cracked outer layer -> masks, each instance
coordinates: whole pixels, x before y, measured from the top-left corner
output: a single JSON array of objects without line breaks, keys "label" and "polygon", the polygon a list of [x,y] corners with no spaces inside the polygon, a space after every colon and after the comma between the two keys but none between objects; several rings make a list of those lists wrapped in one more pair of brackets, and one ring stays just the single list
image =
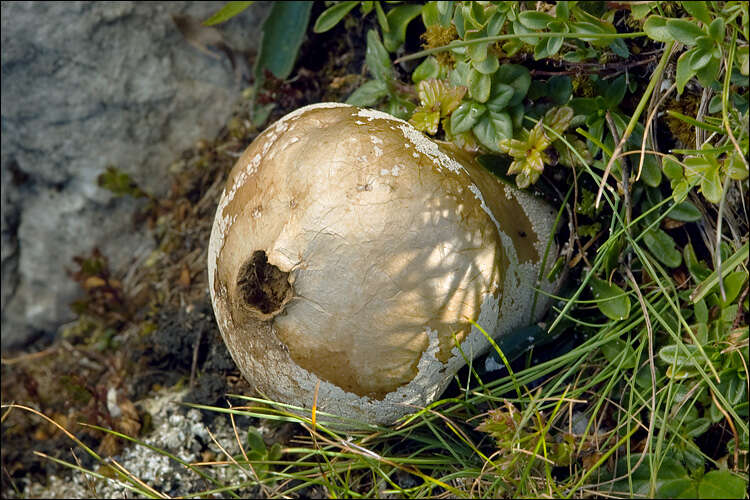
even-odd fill
[{"label": "cracked outer layer", "polygon": [[260,391],[273,399],[310,408],[319,382],[317,409],[363,421],[386,424],[436,399],[465,361],[455,344],[459,342],[466,356],[473,357],[487,350],[486,337],[469,321],[474,321],[496,338],[517,327],[533,322],[543,313],[546,302],[540,293],[534,314],[531,310],[535,286],[550,292],[555,284],[536,282],[544,250],[552,230],[554,211],[547,205],[498,181],[465,153],[430,140],[407,123],[380,112],[337,103],[323,103],[299,109],[270,126],[245,151],[230,174],[215,217],[208,253],[209,284],[214,310],[224,340],[243,375]]}]

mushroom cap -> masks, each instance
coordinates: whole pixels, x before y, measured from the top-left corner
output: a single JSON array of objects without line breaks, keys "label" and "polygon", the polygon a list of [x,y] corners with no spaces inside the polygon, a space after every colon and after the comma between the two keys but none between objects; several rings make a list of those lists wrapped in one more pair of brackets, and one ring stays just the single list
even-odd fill
[{"label": "mushroom cap", "polygon": [[541,293],[532,312],[535,288],[552,291],[555,283],[537,282],[545,248],[551,236],[555,214],[550,206],[504,183],[476,163],[471,155],[428,139],[408,123],[381,112],[337,103],[322,103],[301,108],[273,124],[250,144],[231,172],[217,210],[208,250],[208,276],[214,311],[225,343],[244,376],[262,393],[275,400],[310,408],[317,388],[317,409],[365,422],[388,424],[437,398],[464,362],[486,351],[489,343],[472,321],[496,338],[515,328],[536,321],[546,307]]}]

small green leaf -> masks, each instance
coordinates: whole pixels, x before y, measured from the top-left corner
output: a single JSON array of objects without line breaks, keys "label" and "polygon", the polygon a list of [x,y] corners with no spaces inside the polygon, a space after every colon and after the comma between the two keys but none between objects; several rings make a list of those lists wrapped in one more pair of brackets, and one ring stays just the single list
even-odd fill
[{"label": "small green leaf", "polygon": [[508,113],[499,113],[489,112],[484,114],[472,130],[477,139],[483,145],[489,149],[496,152],[501,152],[498,144],[500,140],[512,138],[513,132],[512,122]]},{"label": "small green leaf", "polygon": [[685,52],[678,58],[676,73],[676,81],[678,93],[682,94],[687,83],[695,74],[690,64],[695,49],[690,50]]},{"label": "small green leaf", "polygon": [[741,499],[746,496],[748,484],[747,481],[733,474],[727,470],[714,470],[705,474],[701,480],[698,487],[698,494],[700,499]]},{"label": "small green leaf", "polygon": [[555,17],[559,19],[565,20],[569,19],[570,15],[570,1],[557,1],[555,5]]},{"label": "small green leaf", "polygon": [[420,15],[423,6],[420,4],[407,4],[397,6],[391,9],[387,15],[388,25],[390,30],[384,34],[384,45],[389,52],[394,52],[404,43],[408,24],[415,18]]},{"label": "small green leaf", "polygon": [[673,39],[674,39],[689,46],[695,45],[697,38],[706,34],[696,23],[688,21],[684,19],[667,19],[666,26]]},{"label": "small green leaf", "polygon": [[418,83],[423,80],[431,78],[437,78],[440,73],[440,66],[436,58],[432,56],[430,56],[417,66],[412,74],[412,80],[414,83]]},{"label": "small green leaf", "polygon": [[683,8],[692,16],[701,21],[707,25],[711,23],[712,18],[711,13],[708,7],[707,2],[703,1],[696,1],[693,0],[689,1],[682,1],[681,3]]},{"label": "small green leaf", "polygon": [[591,277],[590,282],[593,295],[601,312],[612,320],[623,320],[629,318],[631,303],[630,299],[623,289],[615,284],[610,284],[606,281],[595,277]]},{"label": "small green leaf", "polygon": [[712,56],[711,52],[698,48],[694,49],[694,50],[689,63],[691,69],[696,72],[707,65],[711,61]]},{"label": "small green leaf", "polygon": [[286,79],[290,74],[294,66],[298,52],[306,33],[312,5],[311,1],[274,2],[267,17],[263,24],[261,45],[255,63],[254,73],[257,81],[262,81],[264,69],[268,69],[273,75],[280,79]]},{"label": "small green leaf", "polygon": [[733,303],[739,294],[745,282],[748,278],[748,273],[744,271],[735,271],[724,278],[724,287],[726,296],[726,300],[722,301],[723,306]]},{"label": "small green leaf", "polygon": [[507,106],[512,106],[520,104],[528,91],[531,81],[530,71],[524,66],[513,64],[506,64],[501,66],[495,75],[495,81],[509,85],[514,88],[514,94]]},{"label": "small green leaf", "polygon": [[746,179],[750,176],[750,172],[746,163],[742,161],[742,159],[737,151],[733,150],[726,158],[724,161],[724,167],[728,176],[733,179],[738,181],[742,181]]},{"label": "small green leaf", "polygon": [[493,53],[488,53],[485,58],[481,62],[477,62],[472,59],[472,66],[478,71],[482,73],[487,75],[491,75],[495,73],[499,67],[499,61],[497,55]]},{"label": "small green leaf", "polygon": [[533,11],[524,11],[518,14],[518,19],[521,24],[527,28],[537,30],[541,30],[546,28],[548,23],[556,19],[552,16],[543,12]]},{"label": "small green leaf", "polygon": [[429,80],[425,80],[419,83],[417,87],[420,104],[425,107],[439,109],[441,101],[447,90],[444,83],[435,79],[431,79]]},{"label": "small green leaf", "polygon": [[655,4],[655,2],[645,2],[642,4],[630,4],[631,13],[632,17],[639,20],[644,18],[651,11]]},{"label": "small green leaf", "polygon": [[620,366],[623,369],[634,369],[637,363],[635,352],[633,346],[621,339],[617,338],[601,346],[603,355],[611,363],[619,363],[620,357],[624,355],[625,359]]},{"label": "small green leaf", "polygon": [[389,33],[390,29],[387,17],[384,12],[381,5],[381,1],[375,1],[374,3],[376,12],[376,16],[379,24],[383,33]]},{"label": "small green leaf", "polygon": [[685,200],[690,190],[690,186],[688,182],[683,178],[677,182],[674,186],[673,191],[673,198],[675,202],[681,202]]},{"label": "small green leaf", "polygon": [[435,1],[429,1],[423,6],[421,14],[423,23],[425,27],[440,25],[440,14],[438,10],[439,2]]},{"label": "small green leaf", "polygon": [[675,247],[675,243],[672,237],[662,230],[657,228],[649,231],[644,234],[644,242],[654,257],[667,266],[671,268],[676,268],[682,263],[682,257],[680,253]]},{"label": "small green leaf", "polygon": [[550,57],[548,50],[548,39],[543,39],[538,40],[539,41],[534,48],[534,60],[539,60],[544,59]]},{"label": "small green leaf", "polygon": [[468,87],[469,81],[469,74],[472,69],[470,63],[463,61],[459,61],[456,65],[454,69],[449,73],[449,81],[454,87],[463,86]]},{"label": "small green leaf", "polygon": [[674,38],[667,27],[667,19],[661,16],[653,15],[648,17],[644,24],[643,28],[646,33],[651,39],[662,42],[674,41]]},{"label": "small green leaf", "polygon": [[554,141],[553,144],[559,155],[558,161],[560,164],[572,167],[586,166],[592,162],[593,158],[584,141],[574,134],[565,134],[564,136],[568,143],[572,146],[573,150],[577,151],[583,159],[583,164],[578,156],[568,147],[568,145],[559,140]]},{"label": "small green leaf", "polygon": [[[550,56],[554,55],[559,51],[562,46],[564,41],[563,37],[548,37],[546,44],[546,51],[549,57]],[[548,29],[552,32],[568,33],[569,29],[568,24],[562,21],[557,20],[549,23]]]},{"label": "small green leaf", "polygon": [[576,97],[571,99],[569,104],[572,106],[576,114],[581,115],[591,115],[597,112],[600,108],[598,99],[592,98],[586,98]]},{"label": "small green leaf", "polygon": [[691,368],[697,366],[699,354],[699,350],[698,346],[691,344],[686,344],[682,347],[676,344],[672,344],[663,347],[659,350],[658,355],[661,360],[668,365],[673,365],[679,368]]},{"label": "small green leaf", "polygon": [[548,82],[549,95],[548,96],[556,105],[564,105],[569,101],[572,94],[572,79],[566,75],[564,76],[553,76]]},{"label": "small green leaf", "polygon": [[674,208],[668,213],[668,217],[669,217],[675,220],[686,222],[694,222],[699,220],[702,218],[702,214],[696,206],[689,201],[685,201],[680,203],[675,204]]},{"label": "small green leaf", "polygon": [[568,127],[574,115],[574,112],[572,108],[568,106],[562,106],[560,107],[552,108],[546,112],[543,120],[546,125],[559,134],[562,134]]},{"label": "small green leaf", "polygon": [[710,269],[701,261],[699,261],[696,255],[691,243],[688,243],[683,249],[683,256],[686,266],[694,280],[699,283],[703,282],[711,273]]},{"label": "small green leaf", "polygon": [[[632,453],[630,457],[618,460],[614,475],[625,478],[613,484],[613,491],[630,492],[632,484],[632,495],[638,497],[650,497],[650,492],[652,476],[651,463],[656,466],[660,460],[653,456]],[[659,487],[667,481],[679,479],[688,478],[687,474],[683,466],[676,460],[666,455],[658,469],[653,475],[656,479],[656,487],[658,492]],[[642,456],[646,459],[639,461]],[[640,464],[636,469],[635,464]]]},{"label": "small green leaf", "polygon": [[469,90],[471,97],[475,100],[483,103],[487,101],[490,95],[491,87],[491,79],[490,75],[486,75],[479,72],[472,68],[469,74]]},{"label": "small green leaf", "polygon": [[249,1],[228,1],[223,7],[208,19],[201,24],[206,26],[210,26],[222,23],[234,17],[252,5],[255,2]]},{"label": "small green leaf", "polygon": [[683,172],[683,168],[677,160],[673,155],[667,155],[663,157],[663,171],[666,176],[672,181],[681,179],[684,177]]},{"label": "small green leaf", "polygon": [[747,77],[750,72],[750,48],[746,45],[737,48],[736,50],[737,62],[740,72],[743,76]]},{"label": "small green leaf", "polygon": [[689,478],[679,478],[662,481],[657,491],[657,498],[685,499],[693,498],[697,498],[697,489],[696,482]]},{"label": "small green leaf", "polygon": [[423,110],[422,108],[418,108],[412,116],[409,121],[414,127],[421,131],[424,131],[432,135],[437,133],[440,117],[440,113],[436,111]]},{"label": "small green leaf", "polygon": [[262,457],[266,454],[266,446],[262,436],[256,429],[251,427],[248,431],[247,436],[247,444],[250,451],[254,452]]},{"label": "small green leaf", "polygon": [[718,43],[720,43],[723,41],[725,34],[725,23],[723,17],[718,17],[710,23],[708,31],[711,38]]},{"label": "small green leaf", "polygon": [[366,63],[372,75],[378,80],[386,84],[390,83],[393,78],[393,71],[389,54],[381,42],[376,30],[370,30],[367,35]]},{"label": "small green leaf", "polygon": [[366,82],[352,93],[346,101],[346,103],[358,106],[366,107],[376,104],[379,100],[388,95],[388,88],[384,82],[377,80],[371,80]]},{"label": "small green leaf", "polygon": [[470,130],[476,124],[479,119],[486,111],[486,107],[483,105],[474,101],[467,101],[469,102],[464,102],[452,113],[450,121],[452,134],[458,134]]},{"label": "small green leaf", "polygon": [[[477,42],[466,47],[467,53],[473,64],[474,63],[482,62],[487,56],[489,44],[486,42]],[[465,40],[470,41],[475,39],[484,37],[485,34],[484,30],[467,30]]]},{"label": "small green leaf", "polygon": [[694,308],[695,316],[696,321],[701,324],[707,324],[709,319],[709,315],[708,308],[704,300],[700,300],[694,304]]},{"label": "small green leaf", "polygon": [[499,142],[499,149],[503,152],[517,159],[521,159],[525,157],[528,150],[528,146],[526,142],[515,139],[506,139]]},{"label": "small green leaf", "polygon": [[609,48],[618,56],[624,59],[630,58],[630,51],[628,47],[625,43],[623,39],[615,39],[609,44]]},{"label": "small green leaf", "polygon": [[690,182],[692,182],[705,176],[713,166],[710,161],[710,156],[706,155],[704,156],[686,157],[683,162],[685,166],[684,173],[686,179]]},{"label": "small green leaf", "polygon": [[497,83],[492,87],[491,98],[487,103],[487,108],[494,112],[501,112],[506,108],[514,96],[515,90],[509,85],[501,83]]},{"label": "small green leaf", "polygon": [[717,204],[720,202],[723,193],[721,180],[718,167],[712,167],[705,174],[701,182],[701,192],[708,201]]},{"label": "small green leaf", "polygon": [[405,120],[414,112],[415,106],[412,102],[394,95],[391,95],[389,100],[386,103],[384,111],[398,118]]},{"label": "small green leaf", "polygon": [[720,68],[721,60],[719,57],[712,57],[708,63],[703,67],[697,71],[697,76],[699,80],[704,87],[710,87],[714,82]]},{"label": "small green leaf", "polygon": [[[719,275],[715,270],[700,282],[691,295],[690,298],[693,302],[697,302],[716,287],[718,286]],[[727,259],[723,263],[721,271],[722,277],[726,277],[738,264],[747,260],[750,246],[750,243],[746,243]]]},{"label": "small green leaf", "polygon": [[337,3],[325,10],[317,19],[313,29],[314,33],[323,33],[330,30],[337,24],[355,7],[361,2],[358,1],[344,1]]},{"label": "small green leaf", "polygon": [[616,78],[606,89],[603,96],[607,107],[611,109],[616,107],[622,100],[626,91],[626,80],[625,73]]},{"label": "small green leaf", "polygon": [[646,154],[644,158],[642,173],[643,180],[649,187],[657,187],[660,185],[662,178],[662,173],[658,166],[658,163],[656,159],[653,155]]},{"label": "small green leaf", "polygon": [[283,454],[281,445],[279,442],[275,442],[268,451],[267,458],[272,461],[276,461],[280,460]]}]

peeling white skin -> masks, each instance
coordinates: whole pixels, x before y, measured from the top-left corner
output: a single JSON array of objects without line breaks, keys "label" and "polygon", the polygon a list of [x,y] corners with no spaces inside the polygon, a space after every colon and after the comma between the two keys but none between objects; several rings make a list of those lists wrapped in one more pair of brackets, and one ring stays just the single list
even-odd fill
[{"label": "peeling white skin", "polygon": [[[553,283],[536,284],[541,257],[555,216],[548,206],[523,193],[512,190],[466,158],[454,159],[450,148],[431,141],[407,123],[381,112],[335,103],[323,103],[299,109],[270,126],[245,152],[234,168],[218,207],[208,251],[209,284],[216,318],[232,356],[247,379],[269,397],[310,408],[319,382],[318,409],[367,422],[386,424],[436,399],[465,361],[452,340],[455,332],[465,354],[471,358],[487,350],[487,338],[468,322],[474,320],[495,338],[540,316],[544,309],[543,295],[532,318],[531,303],[534,285],[551,292]],[[238,271],[256,249],[265,251],[271,264],[288,273],[295,296],[273,320],[259,321],[247,316],[235,293]]]}]

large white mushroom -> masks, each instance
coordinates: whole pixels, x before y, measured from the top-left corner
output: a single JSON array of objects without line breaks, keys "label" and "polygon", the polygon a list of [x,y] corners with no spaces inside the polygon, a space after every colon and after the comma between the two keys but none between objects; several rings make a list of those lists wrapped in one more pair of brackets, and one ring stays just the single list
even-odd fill
[{"label": "large white mushroom", "polygon": [[388,424],[437,398],[466,360],[455,344],[470,358],[487,351],[488,341],[470,321],[474,321],[495,338],[536,319],[544,312],[545,297],[541,293],[532,314],[534,288],[551,291],[555,284],[537,281],[546,245],[551,237],[554,211],[546,204],[503,183],[458,149],[430,140],[407,123],[381,112],[337,103],[322,103],[301,108],[277,121],[253,141],[232,169],[217,210],[208,250],[208,276],[214,311],[225,343],[244,376],[263,394],[280,401],[311,408],[318,383],[317,409],[367,422]]}]

